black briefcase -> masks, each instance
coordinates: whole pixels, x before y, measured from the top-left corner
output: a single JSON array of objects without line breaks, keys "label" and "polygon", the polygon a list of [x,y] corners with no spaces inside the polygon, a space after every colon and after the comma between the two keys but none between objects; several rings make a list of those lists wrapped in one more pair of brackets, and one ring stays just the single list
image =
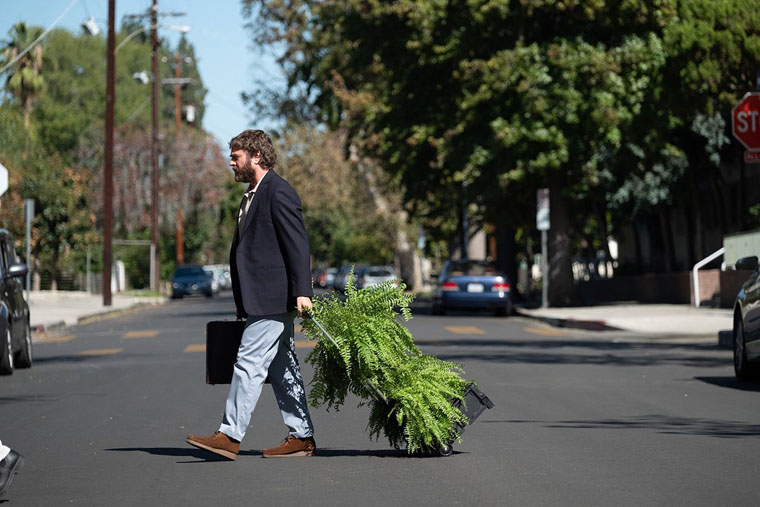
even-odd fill
[{"label": "black briefcase", "polygon": [[245,325],[245,319],[236,321],[211,321],[207,323],[206,332],[206,384],[231,384],[233,370]]}]

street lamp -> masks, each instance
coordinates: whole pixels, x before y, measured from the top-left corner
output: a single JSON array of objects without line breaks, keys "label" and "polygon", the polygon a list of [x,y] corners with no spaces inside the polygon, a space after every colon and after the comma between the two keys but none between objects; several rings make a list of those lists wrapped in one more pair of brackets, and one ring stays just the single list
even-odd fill
[{"label": "street lamp", "polygon": [[190,31],[190,27],[185,25],[172,25],[168,26],[156,25],[151,25],[149,26],[144,26],[134,31],[129,34],[116,46],[115,51],[118,52],[122,47],[136,36],[144,32],[149,29],[153,30],[157,28],[165,28],[169,30],[178,31],[184,34]]},{"label": "street lamp", "polygon": [[81,25],[83,29],[87,34],[92,36],[96,36],[100,33],[100,29],[93,17],[91,17],[85,21]]}]

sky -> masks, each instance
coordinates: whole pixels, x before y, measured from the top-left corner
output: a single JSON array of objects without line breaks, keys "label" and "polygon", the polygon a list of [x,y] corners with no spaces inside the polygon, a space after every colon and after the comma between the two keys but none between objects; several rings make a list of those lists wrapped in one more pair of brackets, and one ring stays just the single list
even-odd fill
[{"label": "sky", "polygon": [[[283,78],[269,52],[253,48],[250,35],[244,28],[245,21],[241,13],[242,0],[158,0],[159,12],[184,12],[187,16],[166,18],[158,23],[165,25],[186,25],[191,28],[186,37],[194,45],[201,77],[208,91],[203,126],[217,137],[221,145],[225,147],[230,139],[246,128],[270,128],[272,123],[251,124],[252,117],[240,98],[241,91],[252,91],[253,80],[260,78],[252,72],[265,72],[264,80],[268,82],[283,82]],[[92,16],[104,35],[107,30],[108,0],[0,0],[0,39],[6,39],[8,32],[15,23],[24,21],[28,24],[47,28],[71,5],[56,26],[81,34],[81,23]],[[152,0],[115,0],[116,8],[115,18],[117,32],[123,15],[144,13],[152,4]],[[170,47],[175,48],[181,33],[160,27],[159,35],[168,41]]]}]

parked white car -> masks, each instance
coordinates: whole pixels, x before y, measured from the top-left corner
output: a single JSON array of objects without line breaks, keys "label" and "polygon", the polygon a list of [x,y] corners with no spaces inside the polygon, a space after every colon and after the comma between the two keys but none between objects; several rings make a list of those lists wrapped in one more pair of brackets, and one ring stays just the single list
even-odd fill
[{"label": "parked white car", "polygon": [[384,282],[395,281],[395,286],[399,285],[399,279],[393,267],[389,266],[367,266],[358,270],[356,274],[356,284],[357,288],[367,288]]}]

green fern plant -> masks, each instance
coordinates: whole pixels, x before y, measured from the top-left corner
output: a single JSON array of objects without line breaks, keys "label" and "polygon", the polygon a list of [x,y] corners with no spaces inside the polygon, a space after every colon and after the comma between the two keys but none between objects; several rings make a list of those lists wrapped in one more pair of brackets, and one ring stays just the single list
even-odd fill
[{"label": "green fern plant", "polygon": [[406,294],[404,285],[388,282],[364,289],[356,289],[352,272],[347,283],[347,297],[344,302],[335,295],[315,300],[312,313],[333,338],[335,344],[325,336],[312,320],[304,320],[303,325],[306,336],[318,342],[305,360],[315,368],[308,401],[313,406],[339,410],[349,393],[356,395],[370,406],[369,432],[376,439],[383,433],[396,449],[406,444],[409,453],[440,447],[458,438],[457,424],[466,425],[467,417],[450,403],[452,399],[460,399],[468,382],[461,377],[463,370],[457,365],[422,353],[415,345],[411,333],[400,321],[411,320],[410,303],[414,297]]}]

